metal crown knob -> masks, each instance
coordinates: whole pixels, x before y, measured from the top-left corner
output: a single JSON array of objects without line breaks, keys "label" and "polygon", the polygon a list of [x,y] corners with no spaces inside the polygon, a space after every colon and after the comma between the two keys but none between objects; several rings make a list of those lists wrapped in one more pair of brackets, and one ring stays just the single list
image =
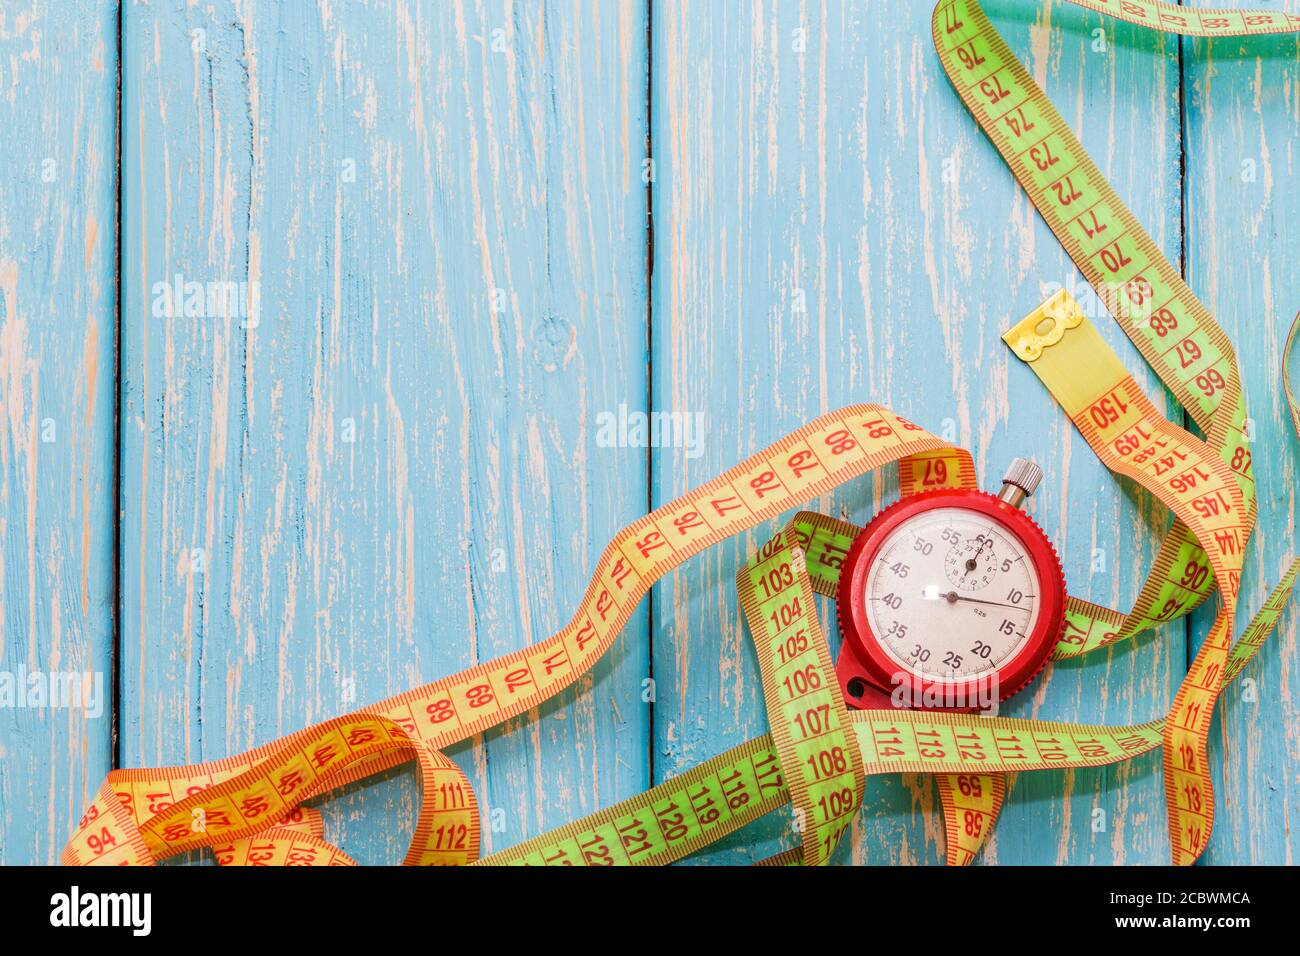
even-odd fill
[{"label": "metal crown knob", "polygon": [[1030,459],[1024,458],[1016,458],[1011,463],[1003,479],[1003,488],[999,495],[1000,499],[1015,507],[1019,507],[1025,498],[1033,494],[1044,476],[1040,466]]}]

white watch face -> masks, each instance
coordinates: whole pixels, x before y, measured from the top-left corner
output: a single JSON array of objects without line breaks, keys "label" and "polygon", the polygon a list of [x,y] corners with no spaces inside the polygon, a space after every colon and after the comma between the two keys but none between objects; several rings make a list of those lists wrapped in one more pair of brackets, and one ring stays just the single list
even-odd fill
[{"label": "white watch face", "polygon": [[961,507],[943,507],[918,513],[894,529],[883,542],[866,574],[865,609],[870,629],[889,657],[903,669],[930,681],[959,682],[985,676],[1011,661],[1025,645],[1037,622],[1041,603],[1040,581],[1024,544],[999,522],[979,512]]}]

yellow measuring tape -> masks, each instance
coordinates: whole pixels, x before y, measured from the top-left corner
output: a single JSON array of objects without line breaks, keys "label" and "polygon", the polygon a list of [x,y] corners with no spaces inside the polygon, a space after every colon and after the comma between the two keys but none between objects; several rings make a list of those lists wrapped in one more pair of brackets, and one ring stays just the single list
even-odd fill
[{"label": "yellow measuring tape", "polygon": [[[1208,730],[1220,689],[1249,662],[1275,625],[1300,569],[1295,562],[1235,645],[1230,640],[1245,550],[1256,512],[1240,372],[1226,336],[1111,189],[1052,106],[973,0],[944,0],[933,11],[934,42],[951,82],[1097,293],[1204,434],[1204,440],[1163,418],[1067,294],[1056,295],[1007,332],[1004,340],[1034,370],[1108,468],[1148,488],[1177,518],[1132,609],[1126,614],[1070,597],[1056,658],[1077,656],[1182,617],[1218,589],[1219,611],[1166,716],[1132,726],[1106,727],[928,711],[851,711],[844,705],[813,595],[835,596],[844,557],[860,529],[824,516],[799,512],[738,572],[738,588],[760,666],[770,731],[632,799],[487,858],[479,859],[479,813],[471,786],[442,750],[541,704],[573,683],[604,654],[656,579],[713,544],[785,514],[848,480],[897,462],[901,494],[977,485],[971,456],[879,405],[857,405],[823,416],[703,486],[622,529],[606,547],[574,616],[559,633],[527,648],[225,760],[181,767],[111,772],[63,852],[66,864],[146,864],[206,846],[223,865],[336,865],[354,862],[324,838],[321,816],[303,802],[406,761],[419,762],[424,798],[407,864],[519,863],[565,865],[662,864],[679,859],[769,812],[792,804],[800,846],[766,861],[774,864],[823,863],[831,856],[859,806],[866,776],[902,772],[935,774],[943,807],[948,863],[969,863],[988,837],[1015,772],[1105,765],[1161,748],[1173,862],[1190,864],[1205,850],[1213,824],[1214,798],[1207,757]],[[1200,36],[1300,32],[1300,18],[1277,12],[1193,10],[1147,0],[1071,0],[1083,7],[1166,32]],[[1299,430],[1300,413],[1287,383],[1287,398]]]}]

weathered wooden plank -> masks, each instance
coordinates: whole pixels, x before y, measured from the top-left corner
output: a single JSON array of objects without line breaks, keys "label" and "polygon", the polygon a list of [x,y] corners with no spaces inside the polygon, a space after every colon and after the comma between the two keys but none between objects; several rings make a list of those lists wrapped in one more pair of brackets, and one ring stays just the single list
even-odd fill
[{"label": "weathered wooden plank", "polygon": [[0,222],[0,824],[0,864],[53,864],[111,762],[115,335],[114,249],[115,245],[117,45],[115,4],[72,4],[38,0],[5,4],[0,16]]},{"label": "weathered wooden plank", "polygon": [[[698,459],[670,449],[652,456],[654,501],[661,502],[826,409],[857,401],[877,400],[972,449],[987,487],[1011,457],[1029,453],[1045,464],[1049,477],[1030,509],[1062,550],[1068,582],[1082,596],[1125,607],[1136,595],[1167,517],[1149,498],[1111,480],[1034,377],[1003,347],[998,334],[1062,284],[1083,282],[953,92],[931,47],[928,4],[828,2],[817,4],[665,4],[654,8],[652,124],[657,164],[653,301],[654,394],[660,407],[707,413],[707,440]],[[1004,1],[988,4],[990,15],[1072,124],[1117,189],[1175,262],[1180,249],[1178,43],[1063,5]],[[653,619],[656,680],[655,775],[659,780],[765,729],[756,667],[734,596],[734,570],[764,538],[758,533],[704,555],[669,580],[657,597]],[[1101,771],[1035,774],[1018,780],[983,860],[1007,863],[1129,863],[1166,861],[1168,852],[1158,761],[1148,759]],[[1005,709],[1011,715],[1121,723],[1160,714],[1184,668],[1184,629],[1177,625],[1140,644],[1053,669]],[[880,778],[869,783],[864,811],[840,859],[872,863],[936,863],[942,860],[941,821],[928,779]],[[892,474],[843,490],[817,506],[862,521],[895,495]],[[756,859],[792,841],[788,820],[770,820],[701,860]],[[1100,312],[1096,322],[1153,391],[1159,387],[1113,321]]]},{"label": "weathered wooden plank", "polygon": [[[1297,549],[1295,518],[1297,446],[1283,397],[1280,371],[1286,331],[1300,304],[1300,277],[1293,266],[1300,247],[1300,203],[1293,187],[1300,164],[1300,41],[1287,37],[1185,43],[1186,131],[1187,279],[1219,319],[1236,346],[1254,428],[1252,464],[1257,483],[1259,513],[1243,585],[1245,612],[1254,612]],[[1217,788],[1216,831],[1205,861],[1220,864],[1278,864],[1294,862],[1300,845],[1300,796],[1295,769],[1300,758],[1300,724],[1297,720],[1295,676],[1300,657],[1296,642],[1296,615],[1289,611],[1267,648],[1224,696],[1211,742]],[[1203,610],[1191,626],[1197,647],[1211,621]],[[1269,5],[1300,13],[1300,6],[1293,2]]]},{"label": "weathered wooden plank", "polygon": [[[646,405],[641,159],[644,13],[640,6],[384,6],[347,11],[168,4],[127,9],[123,504],[124,754],[128,764],[213,758],[526,642],[562,621],[602,540],[645,505],[644,453],[601,441],[601,417]],[[1066,472],[1033,509],[1061,546],[1074,590],[1121,606],[1134,595],[1165,516],[1147,499],[1107,479],[1032,377],[1003,351],[996,333],[1075,273],[952,94],[928,44],[928,9],[849,3],[815,7],[656,7],[654,37],[658,263],[652,336],[655,403],[703,422],[705,442],[650,451],[653,504],[668,499],[826,407],[878,398],[974,448],[988,484],[1007,457],[1030,450]],[[35,4],[0,16],[8,168],[25,170],[0,196],[0,402],[8,427],[0,449],[2,670],[106,672],[112,631],[112,11]],[[1294,39],[1186,44],[1188,276],[1237,341],[1259,438],[1260,521],[1246,593],[1258,601],[1294,547],[1292,441],[1278,394],[1281,340],[1300,293],[1284,264],[1294,247],[1285,190],[1298,123]],[[1179,254],[1177,44],[1066,7],[1002,1],[990,11],[1169,255]],[[487,810],[488,845],[503,846],[645,786],[647,636],[642,618],[593,681],[525,726],[460,750]],[[733,572],[758,535],[693,561],[656,599],[654,778],[662,778],[764,728],[756,674],[732,595]],[[1161,862],[1167,857],[1158,770],[1151,760],[1107,771],[1021,778],[985,859],[1002,862]],[[1223,779],[1213,862],[1291,861],[1295,630],[1290,620],[1252,672],[1255,700],[1231,690],[1214,743]],[[108,714],[0,707],[0,860],[51,861],[109,759]],[[1177,628],[1137,647],[1055,670],[1009,712],[1114,723],[1149,716],[1170,696],[1184,658]],[[940,830],[928,781],[873,781],[850,856],[864,862],[938,862]],[[329,826],[364,860],[397,859],[413,814],[414,781],[403,773],[334,804]],[[174,314],[160,290],[178,274],[194,282],[256,282],[257,314]],[[885,477],[819,503],[861,520],[893,496]],[[791,839],[775,819],[703,860],[755,858]],[[64,109],[26,110],[25,90],[56,90]],[[1137,369],[1140,361],[1100,313],[1097,321]]]},{"label": "weathered wooden plank", "polygon": [[[129,765],[213,759],[524,645],[557,629],[574,606],[603,542],[646,506],[644,451],[599,445],[601,414],[645,406],[645,192],[639,171],[645,132],[645,12],[640,4],[384,3],[353,5],[164,2],[126,10],[124,272],[123,755]],[[640,696],[649,661],[644,613],[590,680],[514,728],[457,749],[485,810],[485,850],[502,847],[645,788],[649,713]],[[413,825],[414,773],[356,789],[328,806],[328,832],[364,862],[398,861]],[[258,313],[168,308],[165,285],[181,281],[252,283]]]}]

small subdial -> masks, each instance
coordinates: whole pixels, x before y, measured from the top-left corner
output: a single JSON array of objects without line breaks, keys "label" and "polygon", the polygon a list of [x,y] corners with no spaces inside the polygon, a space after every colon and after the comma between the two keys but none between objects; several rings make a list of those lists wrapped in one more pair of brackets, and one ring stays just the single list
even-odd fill
[{"label": "small subdial", "polygon": [[998,562],[993,536],[987,533],[978,535],[950,548],[945,559],[945,571],[951,584],[963,591],[972,592],[980,590],[988,586],[996,574]]}]

